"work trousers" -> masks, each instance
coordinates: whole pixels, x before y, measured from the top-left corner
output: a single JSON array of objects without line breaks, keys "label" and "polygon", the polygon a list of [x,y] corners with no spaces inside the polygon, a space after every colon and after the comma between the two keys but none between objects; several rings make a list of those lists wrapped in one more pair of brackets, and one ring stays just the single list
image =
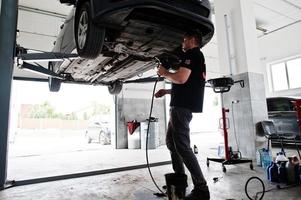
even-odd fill
[{"label": "work trousers", "polygon": [[167,131],[166,140],[166,144],[171,153],[172,165],[175,173],[185,174],[184,164],[190,172],[195,189],[207,189],[207,184],[200,167],[197,159],[190,146],[190,131],[189,124],[192,118],[192,112],[188,109],[177,107],[170,107],[170,118]]}]

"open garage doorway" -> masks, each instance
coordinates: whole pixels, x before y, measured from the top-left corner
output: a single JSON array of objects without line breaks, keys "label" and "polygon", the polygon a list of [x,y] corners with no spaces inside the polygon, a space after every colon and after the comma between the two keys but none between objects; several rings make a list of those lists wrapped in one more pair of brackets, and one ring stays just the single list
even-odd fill
[{"label": "open garage doorway", "polygon": [[[133,166],[144,165],[146,162],[144,149],[117,149],[115,144],[116,140],[115,133],[115,96],[110,95],[106,87],[71,84],[63,84],[60,92],[54,93],[49,92],[47,82],[18,81],[14,80],[12,89],[10,127],[8,173],[8,180],[24,180],[66,175]],[[211,149],[212,151],[216,152],[217,143],[217,139],[221,137],[217,132],[219,112],[219,100],[218,96],[212,92],[207,89],[204,105],[204,113],[195,115],[194,120],[191,125],[192,137],[192,145],[196,144],[200,151]],[[150,151],[150,163],[170,162],[170,155],[165,145],[161,144],[157,148]],[[211,143],[207,140],[211,139]]]},{"label": "open garage doorway", "polygon": [[111,137],[114,135],[114,97],[108,93],[107,87],[67,84],[63,84],[60,92],[56,93],[48,92],[48,82],[13,81],[10,115],[9,148],[8,175],[9,180],[17,180],[67,174],[97,169],[104,167],[105,163],[101,162],[103,156],[97,152],[111,151],[112,147]]}]

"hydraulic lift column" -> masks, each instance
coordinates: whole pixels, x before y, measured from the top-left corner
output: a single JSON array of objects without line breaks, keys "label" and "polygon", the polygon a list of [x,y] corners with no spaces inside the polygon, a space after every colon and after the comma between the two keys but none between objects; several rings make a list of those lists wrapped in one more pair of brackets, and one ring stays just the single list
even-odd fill
[{"label": "hydraulic lift column", "polygon": [[8,135],[9,113],[10,103],[11,87],[12,75],[13,71],[14,51],[16,36],[17,10],[18,0],[0,0],[0,8],[1,6],[0,15],[0,190],[4,189],[5,184],[7,176],[7,165]]}]

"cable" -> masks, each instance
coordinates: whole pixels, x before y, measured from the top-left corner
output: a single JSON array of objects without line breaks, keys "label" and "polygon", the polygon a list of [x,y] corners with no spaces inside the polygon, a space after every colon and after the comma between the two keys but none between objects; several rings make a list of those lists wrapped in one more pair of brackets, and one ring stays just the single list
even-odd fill
[{"label": "cable", "polygon": [[239,148],[238,140],[236,132],[236,128],[234,114],[234,108],[233,104],[235,103],[239,103],[239,102],[237,99],[236,101],[232,101],[232,106],[231,104],[232,108],[232,118],[233,122],[234,134],[236,142],[237,149],[238,153],[240,151]]},{"label": "cable", "polygon": [[150,112],[148,120],[148,124],[146,136],[146,157],[147,167],[151,178],[153,182],[156,187],[160,192],[161,193],[155,193],[153,194],[159,197],[163,197],[167,195],[160,189],[160,188],[155,181],[151,171],[149,163],[148,148],[148,138],[150,126],[150,124],[152,117],[153,104],[154,100],[155,92],[158,81],[160,78],[160,76],[158,76],[158,78],[155,82],[153,89],[152,96]]},{"label": "cable", "polygon": [[[265,188],[265,186],[262,180],[258,177],[254,177],[256,176],[249,178],[246,183],[245,186],[245,192],[247,196],[250,200],[257,200],[257,198],[258,194],[262,193],[259,199],[260,200],[262,200],[266,191]],[[251,180],[254,180],[252,179],[256,179],[261,183],[262,187],[262,192],[260,192],[256,193],[255,199],[253,199],[249,196],[248,191],[248,185]]]}]

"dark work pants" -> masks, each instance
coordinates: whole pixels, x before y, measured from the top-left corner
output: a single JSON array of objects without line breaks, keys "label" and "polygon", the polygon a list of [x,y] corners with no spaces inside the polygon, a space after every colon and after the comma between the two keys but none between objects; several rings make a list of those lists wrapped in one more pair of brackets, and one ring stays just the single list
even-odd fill
[{"label": "dark work pants", "polygon": [[197,159],[192,150],[190,146],[190,131],[189,124],[192,118],[192,114],[190,110],[184,108],[176,107],[170,107],[170,118],[167,131],[166,140],[166,144],[171,153],[172,165],[175,173],[185,174],[183,162],[191,174],[191,175],[195,189],[207,189],[207,184],[205,180],[200,167]]}]

